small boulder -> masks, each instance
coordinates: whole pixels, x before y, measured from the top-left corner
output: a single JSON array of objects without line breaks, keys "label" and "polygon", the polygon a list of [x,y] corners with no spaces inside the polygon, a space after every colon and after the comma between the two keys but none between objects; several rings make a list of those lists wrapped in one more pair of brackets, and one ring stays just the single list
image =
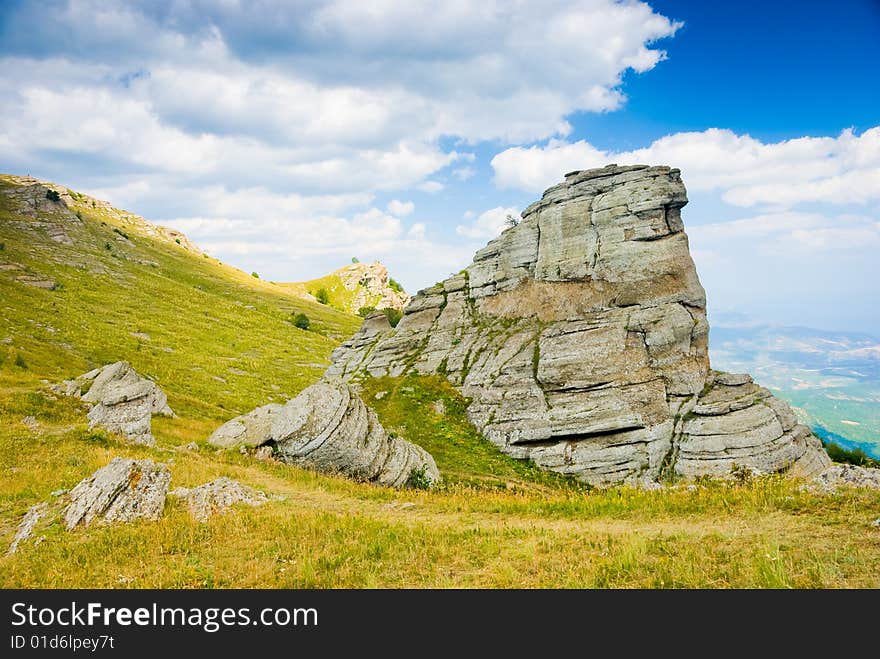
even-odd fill
[{"label": "small boulder", "polygon": [[139,460],[117,457],[73,488],[70,493],[70,503],[65,510],[64,517],[66,527],[69,531],[81,524],[88,527],[97,517],[105,522],[126,522],[138,519],[158,520],[163,511],[171,475],[166,465],[156,463],[148,459]]},{"label": "small boulder", "polygon": [[29,538],[32,534],[37,523],[48,507],[47,503],[39,503],[30,507],[26,513],[19,526],[12,542],[7,551],[7,556],[16,553],[20,544]]},{"label": "small boulder", "polygon": [[169,494],[185,501],[193,518],[204,523],[212,514],[225,511],[235,504],[240,503],[256,507],[269,501],[264,492],[243,485],[227,477],[221,477],[194,488],[177,488]]}]

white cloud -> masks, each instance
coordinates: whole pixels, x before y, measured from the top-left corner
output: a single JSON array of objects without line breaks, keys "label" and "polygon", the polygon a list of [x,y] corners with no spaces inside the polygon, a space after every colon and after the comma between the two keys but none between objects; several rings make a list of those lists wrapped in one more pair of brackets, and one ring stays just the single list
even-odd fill
[{"label": "white cloud", "polygon": [[764,143],[747,135],[738,135],[729,130],[711,129],[701,132],[678,133],[657,140],[646,148],[624,152],[601,151],[585,141],[569,142],[551,140],[544,146],[516,147],[505,150],[492,159],[496,182],[500,187],[519,188],[537,192],[561,180],[563,174],[572,170],[602,166],[610,162],[622,164],[667,164],[680,168],[689,190],[719,191],[728,204],[745,207],[762,204],[783,207],[812,202],[863,204],[880,198],[880,125],[857,135],[851,130],[846,130],[836,137],[805,137],[772,143]]},{"label": "white cloud", "polygon": [[433,194],[443,190],[445,186],[441,183],[437,181],[431,180],[427,180],[415,186],[418,190],[431,194]]},{"label": "white cloud", "polygon": [[809,257],[811,253],[835,250],[874,250],[880,247],[880,220],[866,216],[849,214],[829,216],[818,213],[794,212],[780,212],[764,214],[748,218],[689,227],[688,232],[691,242],[697,247],[717,254],[722,252],[735,253],[733,243],[740,241],[751,248],[769,256],[794,255]]},{"label": "white cloud", "polygon": [[387,209],[389,213],[397,217],[405,217],[413,213],[415,209],[415,205],[413,202],[409,201],[404,202],[393,198],[387,205]]},{"label": "white cloud", "polygon": [[476,170],[472,167],[468,166],[465,166],[452,170],[451,175],[455,178],[460,181],[465,181],[471,178],[476,174]]},{"label": "white cloud", "polygon": [[495,207],[484,212],[474,219],[470,224],[458,225],[456,229],[456,234],[472,239],[489,240],[496,237],[508,224],[508,218],[512,217],[517,221],[522,219],[517,209],[510,207]]}]

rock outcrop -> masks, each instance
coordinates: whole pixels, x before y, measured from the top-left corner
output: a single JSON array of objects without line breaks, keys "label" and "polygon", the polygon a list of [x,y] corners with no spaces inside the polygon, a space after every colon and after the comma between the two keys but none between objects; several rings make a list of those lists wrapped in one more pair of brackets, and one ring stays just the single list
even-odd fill
[{"label": "rock outcrop", "polygon": [[141,376],[126,362],[120,361],[89,372],[73,380],[64,381],[52,388],[57,393],[79,397],[93,406],[88,414],[90,427],[99,426],[121,434],[134,443],[152,446],[156,444],[151,432],[151,418],[153,414],[174,417],[173,412],[167,403],[167,397],[156,383]]},{"label": "rock outcrop", "polygon": [[796,420],[789,406],[744,376],[710,370],[705,296],[691,257],[680,213],[688,198],[677,168],[611,165],[601,169],[573,172],[522,213],[522,221],[480,250],[466,269],[415,296],[394,330],[380,314],[366,319],[359,333],[334,352],[329,374],[349,378],[410,373],[443,374],[471,401],[467,414],[483,435],[510,456],[531,459],[544,468],[573,475],[589,483],[654,482],[666,476],[728,475],[734,465],[760,473],[795,468],[810,477],[830,464],[817,439]]},{"label": "rock outcrop", "polygon": [[220,477],[212,481],[193,488],[178,488],[170,492],[170,495],[184,500],[193,518],[201,522],[207,521],[211,515],[220,512],[224,512],[236,504],[243,504],[255,507],[266,503],[268,499],[265,493],[243,485],[232,479],[225,477]]},{"label": "rock outcrop", "polygon": [[163,464],[158,464],[149,459],[137,460],[117,457],[73,488],[70,493],[70,502],[64,513],[65,526],[69,531],[79,525],[88,526],[97,518],[105,522],[126,522],[138,519],[157,520],[161,516],[171,478],[170,470]]},{"label": "rock outcrop", "polygon": [[347,310],[356,313],[363,307],[373,307],[377,309],[391,308],[401,310],[409,303],[411,297],[402,290],[392,286],[387,267],[377,261],[370,264],[360,263],[355,263],[339,269],[334,272],[340,279],[345,288],[355,294]]},{"label": "rock outcrop", "polygon": [[395,487],[406,486],[415,472],[431,483],[439,480],[439,473],[432,456],[423,449],[394,435],[386,433],[375,414],[348,385],[337,379],[323,379],[283,405],[271,404],[231,420],[216,430],[208,440],[211,445],[224,448],[272,446],[276,457],[284,462],[328,473],[339,473],[355,479]]}]

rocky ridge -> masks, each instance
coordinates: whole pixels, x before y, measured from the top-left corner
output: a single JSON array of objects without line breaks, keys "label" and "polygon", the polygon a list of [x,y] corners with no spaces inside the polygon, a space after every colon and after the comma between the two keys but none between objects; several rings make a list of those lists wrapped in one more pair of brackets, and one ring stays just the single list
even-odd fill
[{"label": "rocky ridge", "polygon": [[[61,185],[29,176],[9,175],[0,175],[0,179],[13,185],[0,187],[0,193],[13,202],[18,211],[33,218],[26,228],[45,232],[51,241],[67,245],[74,245],[73,232],[83,224],[77,213],[78,206],[84,206],[99,210],[116,220],[125,227],[130,227],[140,234],[178,245],[197,254],[202,254],[202,250],[183,233],[174,229],[151,223],[139,215],[115,208],[108,202],[69,189]],[[124,242],[126,236],[119,234],[117,240]]]},{"label": "rocky ridge", "polygon": [[598,485],[623,482],[655,482],[667,476],[726,476],[735,468],[764,473],[790,469],[807,477],[820,473],[831,463],[817,438],[797,420],[788,405],[745,376],[722,373],[710,369],[705,294],[697,276],[680,213],[688,198],[678,170],[666,166],[613,166],[570,173],[521,214],[523,219],[479,251],[466,269],[415,296],[395,329],[380,314],[367,318],[358,334],[334,352],[329,374],[349,379],[411,372],[444,375],[471,401],[467,414],[484,435],[505,453]]}]

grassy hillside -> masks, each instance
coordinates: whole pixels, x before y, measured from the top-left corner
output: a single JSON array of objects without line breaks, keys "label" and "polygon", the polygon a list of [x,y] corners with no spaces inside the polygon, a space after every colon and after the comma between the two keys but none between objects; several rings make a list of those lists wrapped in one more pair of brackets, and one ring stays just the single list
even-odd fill
[{"label": "grassy hillside", "polygon": [[[797,484],[774,476],[741,484],[703,483],[647,493],[624,487],[598,491],[501,455],[466,422],[465,401],[443,379],[415,377],[368,380],[362,394],[385,426],[432,451],[446,480],[434,491],[394,491],[209,448],[204,440],[221,421],[265,402],[291,396],[320,375],[331,351],[361,320],[308,301],[203,256],[168,237],[150,237],[120,214],[75,198],[83,224],[63,225],[72,245],[50,239],[64,213],[43,204],[33,217],[3,193],[12,183],[0,180],[0,267],[0,291],[0,501],[0,551],[7,546],[28,507],[77,482],[116,456],[147,457],[170,464],[173,487],[197,485],[224,474],[275,496],[264,507],[237,509],[201,525],[171,499],[162,520],[65,532],[56,525],[40,531],[45,541],[25,544],[15,556],[0,556],[0,587],[670,587],[880,587],[880,531],[871,523],[880,516],[880,493],[851,491],[825,497],[803,492]],[[88,430],[82,404],[47,393],[47,384],[123,357],[163,386],[179,419],[153,418],[156,448],[132,447],[108,432]],[[314,331],[301,331],[288,322],[292,311],[307,313]],[[177,448],[194,440],[198,451]]]}]

